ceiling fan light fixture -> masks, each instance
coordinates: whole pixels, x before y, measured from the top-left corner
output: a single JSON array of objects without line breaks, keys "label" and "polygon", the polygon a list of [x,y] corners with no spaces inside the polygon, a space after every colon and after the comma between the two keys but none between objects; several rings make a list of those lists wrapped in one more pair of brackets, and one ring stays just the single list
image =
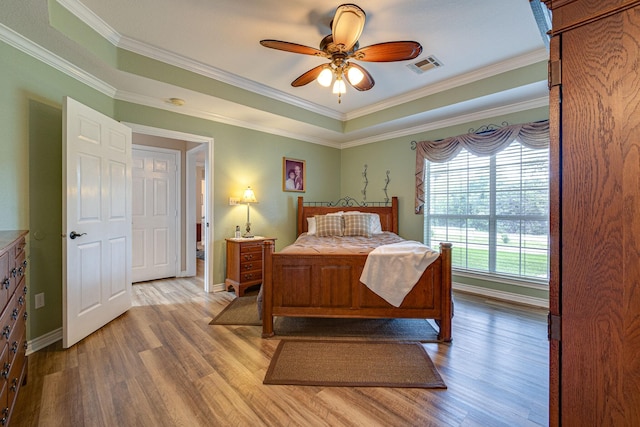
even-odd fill
[{"label": "ceiling fan light fixture", "polygon": [[337,8],[332,24],[332,31],[333,41],[337,44],[343,44],[345,52],[351,50],[360,37],[364,27],[366,16],[365,12],[361,8],[354,4],[343,4]]},{"label": "ceiling fan light fixture", "polygon": [[346,86],[342,78],[338,77],[334,83],[332,93],[335,94],[342,94],[346,93]]},{"label": "ceiling fan light fixture", "polygon": [[347,78],[351,85],[356,85],[360,83],[363,79],[364,75],[360,69],[350,66],[347,71]]},{"label": "ceiling fan light fixture", "polygon": [[331,69],[332,68],[326,67],[320,73],[317,78],[317,82],[322,86],[325,87],[329,87],[331,84],[333,80],[333,73]]}]

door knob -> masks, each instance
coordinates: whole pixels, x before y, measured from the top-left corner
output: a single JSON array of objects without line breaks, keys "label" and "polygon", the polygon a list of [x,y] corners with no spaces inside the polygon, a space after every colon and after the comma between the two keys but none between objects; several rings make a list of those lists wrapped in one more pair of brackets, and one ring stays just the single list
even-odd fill
[{"label": "door knob", "polygon": [[87,234],[85,233],[77,233],[74,231],[73,230],[70,234],[70,239],[77,239],[75,238],[80,237]]}]

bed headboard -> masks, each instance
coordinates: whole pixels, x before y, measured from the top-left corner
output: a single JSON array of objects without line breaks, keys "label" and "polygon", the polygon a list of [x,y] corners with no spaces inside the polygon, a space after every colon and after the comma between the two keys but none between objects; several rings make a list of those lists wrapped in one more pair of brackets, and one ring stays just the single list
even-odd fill
[{"label": "bed headboard", "polygon": [[389,231],[398,234],[398,200],[396,196],[392,197],[390,206],[380,203],[374,203],[369,206],[360,206],[352,202],[354,200],[350,198],[340,199],[345,200],[344,204],[339,202],[335,205],[325,202],[312,202],[306,206],[301,195],[298,199],[297,220],[297,236],[307,231],[307,218],[317,215],[323,215],[334,212],[343,211],[357,211],[365,213],[377,213],[380,217],[381,226],[383,231]]}]

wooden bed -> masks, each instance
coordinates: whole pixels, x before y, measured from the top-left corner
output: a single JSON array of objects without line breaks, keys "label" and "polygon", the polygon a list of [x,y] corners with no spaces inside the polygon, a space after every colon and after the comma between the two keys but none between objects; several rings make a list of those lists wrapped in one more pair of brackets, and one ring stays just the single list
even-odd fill
[{"label": "wooden bed", "polygon": [[[451,341],[452,298],[451,293],[451,243],[441,243],[439,257],[427,269],[399,307],[395,307],[384,300],[359,281],[367,256],[366,254],[333,255],[306,255],[279,253],[275,252],[273,242],[265,242],[263,250],[262,316],[263,324],[263,337],[274,336],[273,316],[348,318],[415,318],[434,319],[439,327],[438,340]],[[304,205],[303,197],[298,197],[297,235],[307,231],[307,217],[339,211],[359,211],[379,214],[383,231],[398,233],[398,197],[392,197],[391,206],[356,206],[350,198],[339,206]]]}]

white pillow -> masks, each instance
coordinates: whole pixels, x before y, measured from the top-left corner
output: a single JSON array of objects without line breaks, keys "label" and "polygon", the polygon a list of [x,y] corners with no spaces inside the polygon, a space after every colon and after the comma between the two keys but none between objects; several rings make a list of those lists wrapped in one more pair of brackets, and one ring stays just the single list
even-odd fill
[{"label": "white pillow", "polygon": [[315,235],[316,233],[316,222],[315,217],[307,217],[307,221],[308,229],[307,234],[310,235]]},{"label": "white pillow", "polygon": [[381,225],[380,217],[378,214],[372,213],[371,215],[370,213],[371,227],[371,233],[374,234],[379,234],[383,233]]}]

